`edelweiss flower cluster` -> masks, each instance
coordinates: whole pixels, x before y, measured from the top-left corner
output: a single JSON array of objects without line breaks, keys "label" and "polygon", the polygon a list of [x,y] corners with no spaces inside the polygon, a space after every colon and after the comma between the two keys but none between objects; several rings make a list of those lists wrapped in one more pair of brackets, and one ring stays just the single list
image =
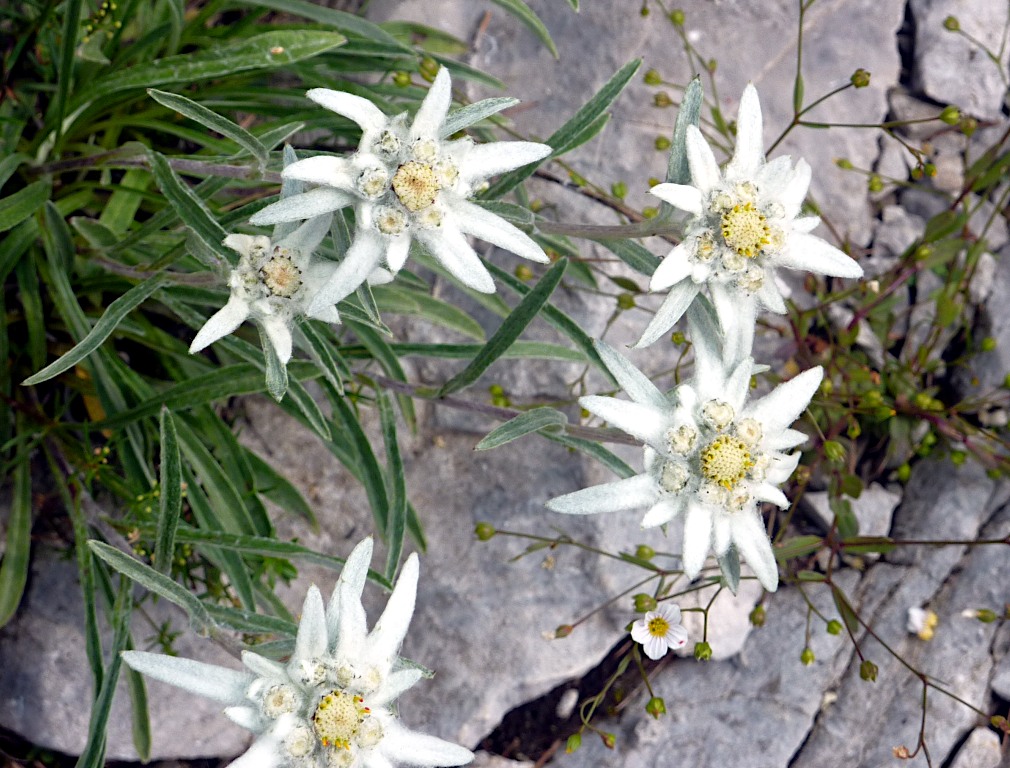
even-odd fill
[{"label": "edelweiss flower cluster", "polygon": [[414,766],[458,766],[470,762],[474,755],[465,748],[403,727],[392,708],[396,698],[420,680],[422,671],[404,664],[397,654],[413,614],[418,574],[417,555],[409,556],[381,617],[369,633],[361,597],[372,552],[370,537],[359,544],[348,558],[327,607],[317,587],[310,587],[304,603],[293,655],[283,664],[248,651],[242,653],[245,672],[180,658],[137,651],[123,652],[123,659],[130,667],[146,675],[225,704],[224,715],[258,736],[249,749],[232,763],[230,768],[388,768],[399,763]]}]

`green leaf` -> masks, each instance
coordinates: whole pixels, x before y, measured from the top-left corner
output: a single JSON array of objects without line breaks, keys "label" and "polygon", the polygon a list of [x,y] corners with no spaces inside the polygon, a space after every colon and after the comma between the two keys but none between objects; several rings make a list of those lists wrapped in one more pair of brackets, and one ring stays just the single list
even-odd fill
[{"label": "green leaf", "polygon": [[736,595],[738,590],[741,572],[739,555],[735,546],[731,546],[724,555],[717,558],[721,573],[724,581],[732,594]]},{"label": "green leaf", "polygon": [[167,273],[159,273],[135,286],[110,304],[102,317],[84,338],[68,352],[45,368],[23,381],[24,385],[34,385],[52,378],[72,368],[99,347],[118,326],[124,317],[144,301],[166,282]]},{"label": "green leaf", "polygon": [[346,40],[340,33],[311,30],[279,30],[265,33],[224,45],[216,45],[201,51],[167,57],[111,74],[101,78],[89,88],[81,88],[75,101],[77,105],[126,90],[148,88],[163,85],[175,86],[234,75],[239,72],[251,70],[269,70],[288,66],[296,62],[311,58],[344,44]]},{"label": "green leaf", "polygon": [[227,264],[236,256],[222,244],[228,235],[198,195],[175,174],[165,157],[155,151],[149,151],[147,156],[157,184],[180,218],[205,247],[217,255]]},{"label": "green leaf", "polygon": [[343,396],[330,397],[334,416],[349,434],[351,439],[351,446],[357,455],[360,478],[368,497],[379,534],[385,537],[388,526],[389,512],[389,500],[384,477],[375,455],[355,413]]},{"label": "green leaf", "polygon": [[807,570],[801,570],[796,574],[798,581],[809,582],[822,582],[826,581],[826,576],[823,574],[815,571]]},{"label": "green leaf", "polygon": [[125,672],[131,703],[131,720],[133,743],[138,755],[143,763],[150,759],[152,741],[146,685],[141,674],[127,667],[124,671]]},{"label": "green leaf", "polygon": [[846,553],[860,554],[865,553],[875,553],[886,554],[894,550],[896,546],[891,538],[887,537],[854,536],[843,540],[841,544]]},{"label": "green leaf", "polygon": [[160,473],[159,513],[154,554],[154,563],[158,571],[169,575],[175,546],[175,534],[181,512],[181,464],[177,433],[173,418],[169,409],[163,406],[160,419],[160,444],[161,448]]},{"label": "green leaf", "polygon": [[687,157],[686,139],[688,126],[693,125],[697,127],[700,121],[704,95],[699,76],[696,76],[685,90],[678,113],[672,137],[672,142],[666,177],[667,182],[679,184],[691,184],[691,175]]},{"label": "green leaf", "polygon": [[527,293],[494,334],[466,368],[443,385],[438,392],[440,397],[460,390],[474,383],[487,368],[507,350],[540,311],[553,293],[563,276],[568,263],[567,259],[559,259],[544,275],[535,287]]},{"label": "green leaf", "polygon": [[782,562],[786,562],[792,559],[809,555],[819,550],[823,543],[823,539],[820,536],[799,536],[791,538],[773,547],[776,560]]},{"label": "green leaf", "polygon": [[794,83],[793,96],[793,109],[795,114],[799,115],[803,109],[804,89],[804,80],[801,73],[797,72]]},{"label": "green leaf", "polygon": [[559,53],[546,27],[540,19],[523,0],[491,0],[513,15],[526,26],[533,31],[549,50],[555,59],[559,59]]},{"label": "green leaf", "polygon": [[30,557],[30,538],[32,522],[32,509],[30,461],[26,451],[22,451],[18,457],[18,461],[13,473],[13,496],[11,500],[10,515],[7,526],[6,545],[0,565],[0,627],[6,624],[14,615],[21,601],[27,581]]},{"label": "green leaf", "polygon": [[565,434],[556,434],[550,431],[543,431],[539,433],[547,439],[583,453],[595,459],[623,479],[638,474],[634,469],[608,449],[599,443]]},{"label": "green leaf", "polygon": [[50,191],[49,182],[40,180],[35,182],[7,197],[0,200],[0,232],[8,231],[19,224],[37,211],[49,199]]},{"label": "green leaf", "polygon": [[83,0],[68,0],[64,8],[64,14],[60,50],[60,56],[58,74],[56,78],[57,91],[54,102],[51,122],[47,119],[50,125],[55,126],[56,139],[62,134],[64,117],[67,112],[66,107],[71,85],[75,82],[74,76],[75,50],[81,25],[80,19]]},{"label": "green leaf", "polygon": [[[560,148],[566,147],[577,137],[586,135],[587,131],[594,129],[597,123],[634,76],[641,64],[641,60],[633,60],[624,66],[584,105],[560,128],[546,141],[555,151],[551,156],[557,156]],[[531,175],[535,169],[536,165],[530,165],[504,175],[487,190],[483,197],[488,198],[497,198],[501,197]]]},{"label": "green leaf", "polygon": [[309,522],[314,530],[318,530],[318,522],[311,507],[296,487],[285,478],[274,470],[272,466],[253,451],[246,449],[246,455],[254,477],[255,490],[286,511],[301,516]]},{"label": "green leaf", "polygon": [[30,156],[19,152],[8,155],[0,160],[0,190],[4,186],[18,168],[30,160]]},{"label": "green leaf", "polygon": [[[407,382],[407,376],[396,354],[391,347],[389,343],[373,330],[361,324],[347,320],[346,324],[355,334],[361,342],[369,351],[390,378],[403,382]],[[412,399],[406,395],[398,395],[397,399],[401,413],[409,429],[414,430],[416,426],[416,415]]]},{"label": "green leaf", "polygon": [[[481,325],[469,315],[454,305],[430,295],[403,289],[394,285],[376,287],[375,292],[377,303],[382,311],[397,314],[409,314],[421,317],[431,322],[483,342],[485,338],[484,331]],[[399,307],[390,306],[391,302],[399,302]]]},{"label": "green leaf", "polygon": [[832,596],[840,615],[851,633],[858,631],[860,624],[857,613],[851,605],[843,592],[836,586],[832,584],[831,587]]},{"label": "green leaf", "polygon": [[343,377],[351,378],[351,371],[341,357],[334,344],[328,341],[312,321],[304,317],[300,322],[299,327],[305,342],[302,346],[309,355],[316,363],[323,374],[334,388],[343,393]]},{"label": "green leaf", "polygon": [[606,113],[598,116],[592,121],[576,132],[566,137],[565,141],[554,147],[551,157],[560,157],[587,143],[600,134],[609,122],[610,118],[610,114]]},{"label": "green leaf", "polygon": [[596,241],[609,250],[634,270],[642,274],[651,276],[655,271],[661,260],[640,244],[632,240],[624,239],[597,239]]},{"label": "green leaf", "polygon": [[274,399],[279,402],[283,399],[288,389],[289,380],[285,364],[280,359],[269,337],[261,325],[257,324],[265,366],[265,377],[267,390]]},{"label": "green leaf", "polygon": [[834,514],[838,532],[841,538],[850,538],[858,535],[859,531],[859,527],[858,520],[852,510],[851,504],[847,499],[833,498],[829,500],[829,505]]},{"label": "green leaf", "polygon": [[557,428],[566,425],[568,421],[565,414],[555,409],[547,407],[539,407],[521,414],[496,428],[486,436],[475,446],[475,450],[482,451],[498,447],[528,434],[551,428]]},{"label": "green leaf", "polygon": [[410,56],[415,55],[414,50],[399,41],[379,26],[357,15],[302,0],[237,0],[241,4],[274,10],[308,19],[348,34],[352,34],[381,44],[385,47]]},{"label": "green leaf", "polygon": [[482,100],[459,108],[449,112],[441,127],[440,138],[445,139],[487,118],[520,103],[518,99],[507,97],[496,97]]},{"label": "green leaf", "polygon": [[93,554],[118,572],[126,576],[150,591],[162,597],[185,610],[193,627],[198,633],[206,635],[212,628],[214,623],[202,602],[187,589],[154,569],[107,544],[92,539],[88,544]]},{"label": "green leaf", "polygon": [[387,475],[389,479],[389,498],[390,502],[386,535],[387,553],[387,561],[385,573],[387,579],[394,580],[403,548],[407,514],[407,503],[405,483],[405,472],[398,444],[395,413],[386,392],[380,391],[377,396],[383,438],[386,448]]},{"label": "green leaf", "polygon": [[231,139],[258,160],[261,173],[265,171],[269,157],[269,153],[256,137],[237,124],[213,111],[183,96],[150,88],[147,93],[161,104],[191,119],[209,129]]},{"label": "green leaf", "polygon": [[39,274],[34,253],[27,253],[17,264],[15,271],[18,299],[20,300],[23,316],[27,330],[27,349],[32,367],[42,367],[45,362],[48,346],[46,323],[41,295]]}]

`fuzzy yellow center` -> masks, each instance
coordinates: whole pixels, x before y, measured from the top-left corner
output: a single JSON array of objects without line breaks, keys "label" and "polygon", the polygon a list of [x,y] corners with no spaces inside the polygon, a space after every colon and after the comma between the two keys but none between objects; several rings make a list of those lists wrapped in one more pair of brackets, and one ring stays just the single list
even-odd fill
[{"label": "fuzzy yellow center", "polygon": [[392,186],[401,203],[411,212],[417,212],[432,205],[435,201],[439,188],[438,180],[434,168],[429,164],[410,160],[399,167],[392,180]]},{"label": "fuzzy yellow center", "polygon": [[302,284],[301,277],[301,271],[291,258],[283,254],[277,254],[262,266],[259,273],[263,283],[273,295],[285,298],[291,298]]},{"label": "fuzzy yellow center", "polygon": [[771,243],[771,230],[765,217],[755,207],[752,202],[736,204],[721,215],[721,232],[726,245],[740,255],[749,258],[756,258],[762,250]]},{"label": "fuzzy yellow center", "polygon": [[316,733],[323,746],[349,749],[352,740],[357,734],[362,724],[370,714],[369,708],[364,706],[362,697],[354,695],[335,689],[321,699],[312,718]]},{"label": "fuzzy yellow center", "polygon": [[648,632],[652,637],[665,638],[670,628],[669,622],[661,616],[655,616],[648,621],[647,626]]},{"label": "fuzzy yellow center", "polygon": [[720,435],[701,451],[701,469],[704,476],[712,483],[729,490],[733,489],[746,475],[749,469],[754,466],[754,461],[746,443],[738,438],[728,435]]}]

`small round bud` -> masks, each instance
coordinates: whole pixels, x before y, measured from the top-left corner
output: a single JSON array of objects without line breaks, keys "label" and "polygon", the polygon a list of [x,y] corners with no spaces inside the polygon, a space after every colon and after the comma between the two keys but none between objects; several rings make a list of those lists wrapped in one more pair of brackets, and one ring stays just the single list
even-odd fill
[{"label": "small round bud", "polygon": [[997,715],[992,717],[990,721],[993,727],[1001,731],[1005,734],[1010,733],[1010,722],[1003,716]]},{"label": "small round bud", "polygon": [[419,69],[423,77],[427,80],[434,80],[434,79],[438,72],[439,68],[438,62],[434,59],[430,57],[424,57],[420,63]]},{"label": "small round bud", "polygon": [[622,200],[626,197],[628,190],[627,184],[621,181],[613,183],[611,187],[611,192],[615,198]]},{"label": "small round bud", "polygon": [[659,184],[663,182],[655,177],[649,177],[647,181],[648,185],[650,189]]},{"label": "small round bud", "polygon": [[573,632],[574,628],[571,624],[564,624],[557,627],[555,631],[555,638],[560,639],[569,636]]},{"label": "small round bud", "polygon": [[980,609],[975,612],[975,616],[981,623],[991,623],[995,621],[997,617],[995,612],[990,609]]},{"label": "small round bud", "polygon": [[490,523],[484,522],[480,522],[475,527],[475,534],[480,541],[487,541],[496,535],[497,531]]},{"label": "small round bud", "polygon": [[765,625],[766,619],[766,610],[763,605],[758,604],[750,613],[749,616],[749,620],[752,626],[757,627],[761,627]]},{"label": "small round bud", "polygon": [[962,133],[969,138],[973,136],[979,124],[975,118],[968,116],[964,116],[961,121],[959,126]]},{"label": "small round bud", "polygon": [[671,342],[675,345],[679,346],[684,344],[686,340],[685,336],[682,332],[676,331],[671,334]]},{"label": "small round bud", "polygon": [[851,84],[856,88],[863,88],[869,86],[871,77],[871,73],[865,69],[859,68],[852,75],[850,79]]},{"label": "small round bud", "polygon": [[635,612],[644,613],[650,611],[655,611],[657,607],[657,602],[654,596],[644,593],[639,593],[633,596]]},{"label": "small round bud", "polygon": [[857,422],[854,418],[849,421],[847,428],[847,436],[851,439],[855,439],[859,437],[861,433],[861,427],[858,421]]},{"label": "small round bud", "polygon": [[580,733],[575,733],[568,737],[565,748],[565,752],[569,754],[573,753],[581,747],[582,738]]},{"label": "small round bud", "polygon": [[883,190],[884,186],[882,178],[876,174],[872,174],[867,182],[868,190],[872,193],[877,193]]},{"label": "small round bud", "polygon": [[685,22],[685,15],[682,9],[676,9],[671,11],[669,15],[670,20],[675,26],[682,27]]},{"label": "small round bud", "polygon": [[393,81],[396,86],[401,88],[409,86],[411,83],[411,76],[409,72],[403,71],[396,71],[393,76]]},{"label": "small round bud", "polygon": [[959,123],[961,118],[960,110],[955,105],[947,105],[942,111],[939,116],[940,120],[948,125],[955,125]]},{"label": "small round bud", "polygon": [[944,20],[943,25],[945,29],[949,31],[956,32],[960,30],[960,26],[958,18],[952,15],[948,15]]},{"label": "small round bud", "polygon": [[802,664],[805,666],[810,666],[815,660],[815,655],[811,648],[805,647],[801,653],[800,659]]},{"label": "small round bud", "polygon": [[659,72],[653,68],[646,71],[644,78],[644,82],[648,85],[658,85],[662,83],[662,78]]},{"label": "small round bud", "polygon": [[640,10],[640,16],[645,17],[649,16],[650,10],[647,4],[643,4]]},{"label": "small round bud", "polygon": [[983,352],[991,352],[997,348],[997,338],[989,336],[983,339],[981,343],[981,348]]},{"label": "small round bud", "polygon": [[654,696],[649,701],[646,706],[647,713],[658,719],[661,715],[666,714],[665,702],[663,698]]},{"label": "small round bud", "polygon": [[697,661],[709,661],[712,657],[712,649],[710,645],[707,641],[696,642],[694,649],[694,656]]},{"label": "small round bud", "polygon": [[955,466],[962,466],[965,462],[967,458],[967,452],[960,450],[953,450],[950,455],[950,459]]},{"label": "small round bud", "polygon": [[823,445],[825,455],[831,462],[840,463],[844,461],[846,457],[846,450],[842,444],[833,440],[826,440]]},{"label": "small round bud", "polygon": [[716,59],[712,57],[707,63],[707,68],[710,73],[715,73],[718,67],[718,63]]},{"label": "small round bud", "polygon": [[923,179],[925,175],[923,167],[920,165],[918,165],[912,169],[910,173],[912,179],[917,181]]},{"label": "small round bud", "polygon": [[920,261],[924,260],[933,254],[933,249],[929,246],[924,244],[917,248],[913,255],[916,260]]},{"label": "small round bud", "polygon": [[673,102],[669,95],[666,91],[660,91],[654,95],[653,100],[654,107],[663,108],[672,106]]},{"label": "small round bud", "polygon": [[860,676],[863,681],[876,682],[878,671],[878,666],[869,660],[864,660],[860,665]]},{"label": "small round bud", "polygon": [[826,626],[826,630],[828,634],[834,635],[838,635],[842,632],[843,627],[840,621],[833,619],[828,622]]},{"label": "small round bud", "polygon": [[642,213],[643,217],[647,219],[651,219],[656,217],[659,213],[658,208],[652,206],[643,208]]},{"label": "small round bud", "polygon": [[937,174],[937,168],[932,162],[928,162],[923,165],[923,171],[926,177],[935,178]]},{"label": "small round bud", "polygon": [[905,483],[909,480],[911,472],[911,466],[907,463],[900,465],[896,471],[896,476],[899,482]]},{"label": "small round bud", "polygon": [[636,306],[634,296],[627,292],[622,292],[617,297],[617,305],[620,310],[630,310]]},{"label": "small round bud", "polygon": [[600,735],[602,740],[605,747],[611,750],[615,748],[616,742],[616,736],[612,733],[601,733]]},{"label": "small round bud", "polygon": [[657,136],[654,143],[657,150],[662,151],[668,150],[672,145],[672,143],[670,139],[664,136]]},{"label": "small round bud", "polygon": [[851,161],[846,158],[836,158],[835,161],[836,166],[844,170],[850,170],[854,167]]},{"label": "small round bud", "polygon": [[654,549],[647,545],[642,544],[637,546],[635,553],[635,557],[641,560],[650,560],[654,557],[656,553]]},{"label": "small round bud", "polygon": [[520,264],[515,269],[514,273],[517,278],[525,282],[529,281],[534,277],[532,269],[528,266],[524,264]]}]

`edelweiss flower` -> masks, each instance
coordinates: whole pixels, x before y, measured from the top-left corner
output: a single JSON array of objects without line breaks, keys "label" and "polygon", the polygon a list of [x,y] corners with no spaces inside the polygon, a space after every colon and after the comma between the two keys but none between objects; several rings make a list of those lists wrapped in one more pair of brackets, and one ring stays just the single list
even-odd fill
[{"label": "edelweiss flower", "polygon": [[669,648],[682,648],[688,640],[688,632],[681,624],[681,609],[675,604],[663,603],[656,610],[647,612],[644,618],[634,621],[630,633],[634,641],[643,645],[644,652],[650,659],[657,660],[663,657]]},{"label": "edelweiss flower", "polygon": [[787,311],[775,280],[776,268],[802,269],[825,275],[853,278],[863,275],[863,269],[847,255],[810,233],[820,221],[818,217],[799,215],[810,181],[810,166],[801,158],[793,168],[787,155],[765,162],[762,147],[762,117],[756,89],[749,84],[742,95],[737,122],[737,142],[732,159],[721,172],[713,153],[697,126],[687,128],[687,156],[693,182],[689,185],[665,183],[654,186],[650,193],[692,215],[683,241],[667,255],[652,277],[650,288],[655,291],[671,288],[667,297],[636,346],[648,346],[671,329],[706,284],[728,341],[723,354],[730,365],[750,354],[758,305],[778,314]]},{"label": "edelweiss flower", "polygon": [[670,396],[665,395],[628,361],[603,342],[596,342],[597,350],[620,385],[632,398],[630,402],[610,397],[590,396],[579,398],[581,407],[646,443],[644,472],[633,477],[577,491],[551,500],[546,506],[557,512],[584,514],[649,507],[642,527],[662,526],[684,511],[683,571],[691,578],[697,577],[711,548],[721,558],[734,545],[769,592],[777,589],[779,571],[757,506],[763,501],[787,508],[788,500],[778,486],[793,473],[800,455],[782,453],[806,441],[804,433],[788,428],[808,404],[824,373],[820,367],[806,371],[754,402],[746,402],[754,362],[747,357],[727,376],[720,362],[716,343],[695,332],[696,366],[694,379],[677,387]]},{"label": "edelweiss flower", "polygon": [[400,763],[416,766],[455,766],[469,763],[474,755],[463,747],[403,727],[391,708],[395,699],[419,680],[422,671],[407,667],[399,668],[397,653],[413,613],[418,571],[417,555],[408,557],[385,610],[371,632],[367,634],[365,613],[360,600],[372,551],[372,539],[362,541],[348,557],[328,607],[324,609],[322,597],[316,586],[310,587],[304,603],[294,653],[285,665],[246,651],[241,659],[248,671],[238,671],[180,658],[136,651],[123,652],[123,659],[133,670],[226,704],[225,716],[258,735],[248,751],[231,763],[231,768],[384,768]]},{"label": "edelweiss flower", "polygon": [[348,158],[321,155],[296,162],[284,170],[284,176],[321,186],[304,194],[270,205],[251,218],[254,223],[264,224],[301,219],[354,205],[356,224],[355,238],[340,268],[316,296],[309,309],[316,309],[344,298],[378,266],[396,274],[406,262],[411,241],[416,239],[450,272],[466,286],[485,293],[495,292],[494,281],[467,240],[466,234],[487,241],[530,260],[549,262],[541,248],[528,236],[502,218],[467,200],[489,177],[540,160],[552,152],[550,146],[528,142],[503,142],[475,145],[471,139],[446,140],[443,130],[451,100],[451,84],[448,72],[442,68],[408,128],[405,113],[389,119],[372,102],[352,94],[325,89],[310,89],[308,98],[358,124],[363,132],[358,152]]}]

